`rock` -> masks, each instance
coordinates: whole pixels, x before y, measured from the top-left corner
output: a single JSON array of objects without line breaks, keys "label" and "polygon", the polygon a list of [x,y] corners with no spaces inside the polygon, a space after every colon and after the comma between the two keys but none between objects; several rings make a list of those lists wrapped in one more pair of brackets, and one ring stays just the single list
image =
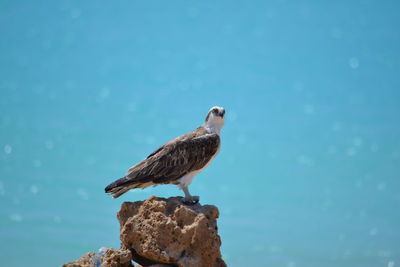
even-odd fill
[{"label": "rock", "polygon": [[100,267],[102,260],[103,257],[105,253],[108,249],[107,247],[101,247],[96,254],[97,255],[95,255],[91,258],[92,262],[96,267]]},{"label": "rock", "polygon": [[89,252],[83,256],[78,260],[73,262],[69,262],[62,265],[62,267],[94,267],[93,263],[92,262],[92,257],[96,255],[97,254],[93,252]]},{"label": "rock", "polygon": [[220,251],[221,241],[217,231],[217,219],[219,215],[218,209],[214,206],[196,204],[191,206],[183,205],[181,197],[174,197],[166,199],[153,197],[144,201],[123,203],[121,209],[118,213],[118,217],[120,224],[120,236],[123,249],[129,249],[132,253],[132,259],[142,265],[147,266],[158,264],[183,267],[221,267],[226,265],[222,259]]},{"label": "rock", "polygon": [[132,256],[130,250],[118,249],[120,250],[108,249],[104,255],[102,259],[102,262],[101,267],[131,267],[133,266],[131,262],[132,258]]},{"label": "rock", "polygon": [[[132,256],[130,251],[122,249],[116,250],[109,248],[104,254],[101,258],[101,263],[100,267],[133,267],[131,262]],[[96,267],[93,261],[93,257],[97,254],[93,252],[88,252],[90,253],[85,254],[82,258],[76,261],[67,263],[62,265],[62,267]]]},{"label": "rock", "polygon": [[217,230],[217,219],[220,211],[214,206],[197,204],[190,206],[182,204],[182,197],[158,198],[154,196],[144,201],[132,202],[126,202],[122,204],[121,209],[117,214],[120,226],[121,249],[117,250],[101,247],[98,253],[90,252],[77,261],[66,263],[62,267],[132,267],[131,259],[144,266],[155,267],[225,267],[226,265],[222,259],[220,251],[221,241]]}]

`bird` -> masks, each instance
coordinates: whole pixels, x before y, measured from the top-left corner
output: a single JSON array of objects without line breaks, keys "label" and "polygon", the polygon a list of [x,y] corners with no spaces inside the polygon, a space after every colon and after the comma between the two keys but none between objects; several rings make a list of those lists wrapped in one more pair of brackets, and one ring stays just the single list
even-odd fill
[{"label": "bird", "polygon": [[153,152],[145,159],[139,162],[130,168],[125,176],[111,183],[105,188],[105,192],[112,195],[113,198],[117,198],[132,189],[141,188],[141,189],[162,184],[175,184],[183,191],[185,196],[181,201],[185,204],[192,205],[198,203],[201,197],[197,196],[192,196],[189,191],[189,186],[196,175],[206,168],[220,151],[220,133],[224,123],[225,111],[224,107],[214,106],[208,112],[204,122],[201,126],[192,131],[177,137],[164,144]]}]

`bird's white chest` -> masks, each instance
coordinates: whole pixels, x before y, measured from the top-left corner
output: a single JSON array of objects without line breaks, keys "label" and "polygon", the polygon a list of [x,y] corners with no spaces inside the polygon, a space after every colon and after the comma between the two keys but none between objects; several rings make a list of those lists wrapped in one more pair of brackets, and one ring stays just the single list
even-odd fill
[{"label": "bird's white chest", "polygon": [[191,172],[183,176],[179,179],[179,186],[181,189],[188,186],[192,183],[192,181],[196,175],[206,168],[207,168],[214,158],[219,152],[220,150],[220,146],[217,151],[207,163],[204,167],[198,170],[194,171]]}]

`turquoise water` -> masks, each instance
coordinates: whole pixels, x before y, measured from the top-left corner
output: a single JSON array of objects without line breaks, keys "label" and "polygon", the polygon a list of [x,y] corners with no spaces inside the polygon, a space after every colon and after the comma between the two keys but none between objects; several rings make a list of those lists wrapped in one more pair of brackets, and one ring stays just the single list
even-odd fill
[{"label": "turquoise water", "polygon": [[10,1],[0,0],[0,253],[2,266],[57,266],[103,246],[119,248],[119,225],[115,215],[123,201],[143,200],[153,195],[166,197],[183,194],[174,185],[129,192],[116,201],[103,193],[104,187],[163,143],[200,125],[211,106],[220,105],[227,109],[226,124],[222,133],[222,150],[212,165],[194,180],[190,192],[200,195],[202,204],[215,204],[220,210],[219,226],[223,256],[229,266],[317,267],[400,266],[400,260],[400,30],[400,4],[394,1],[129,1]]}]

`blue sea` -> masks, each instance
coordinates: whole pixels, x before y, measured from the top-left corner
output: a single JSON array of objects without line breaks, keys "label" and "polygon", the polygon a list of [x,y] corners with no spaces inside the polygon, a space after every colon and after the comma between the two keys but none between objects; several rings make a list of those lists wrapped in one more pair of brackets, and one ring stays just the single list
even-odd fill
[{"label": "blue sea", "polygon": [[216,205],[220,210],[219,227],[223,257],[229,266],[318,267],[400,267],[400,3],[396,1],[301,1],[283,0],[259,1],[145,1],[141,0],[119,1],[25,1],[0,0],[0,257],[2,266],[52,267],[80,258],[87,251],[97,251],[101,246],[119,248],[119,224],[115,216],[122,202],[143,200],[153,195],[164,197],[184,195],[176,186],[170,185],[131,191],[116,200],[104,193],[104,186],[125,175],[128,168],[144,158],[163,143],[202,124],[210,107],[217,105],[226,108],[226,121],[222,133],[222,151],[209,167],[195,178],[190,188],[192,194],[201,196],[200,203]]}]

